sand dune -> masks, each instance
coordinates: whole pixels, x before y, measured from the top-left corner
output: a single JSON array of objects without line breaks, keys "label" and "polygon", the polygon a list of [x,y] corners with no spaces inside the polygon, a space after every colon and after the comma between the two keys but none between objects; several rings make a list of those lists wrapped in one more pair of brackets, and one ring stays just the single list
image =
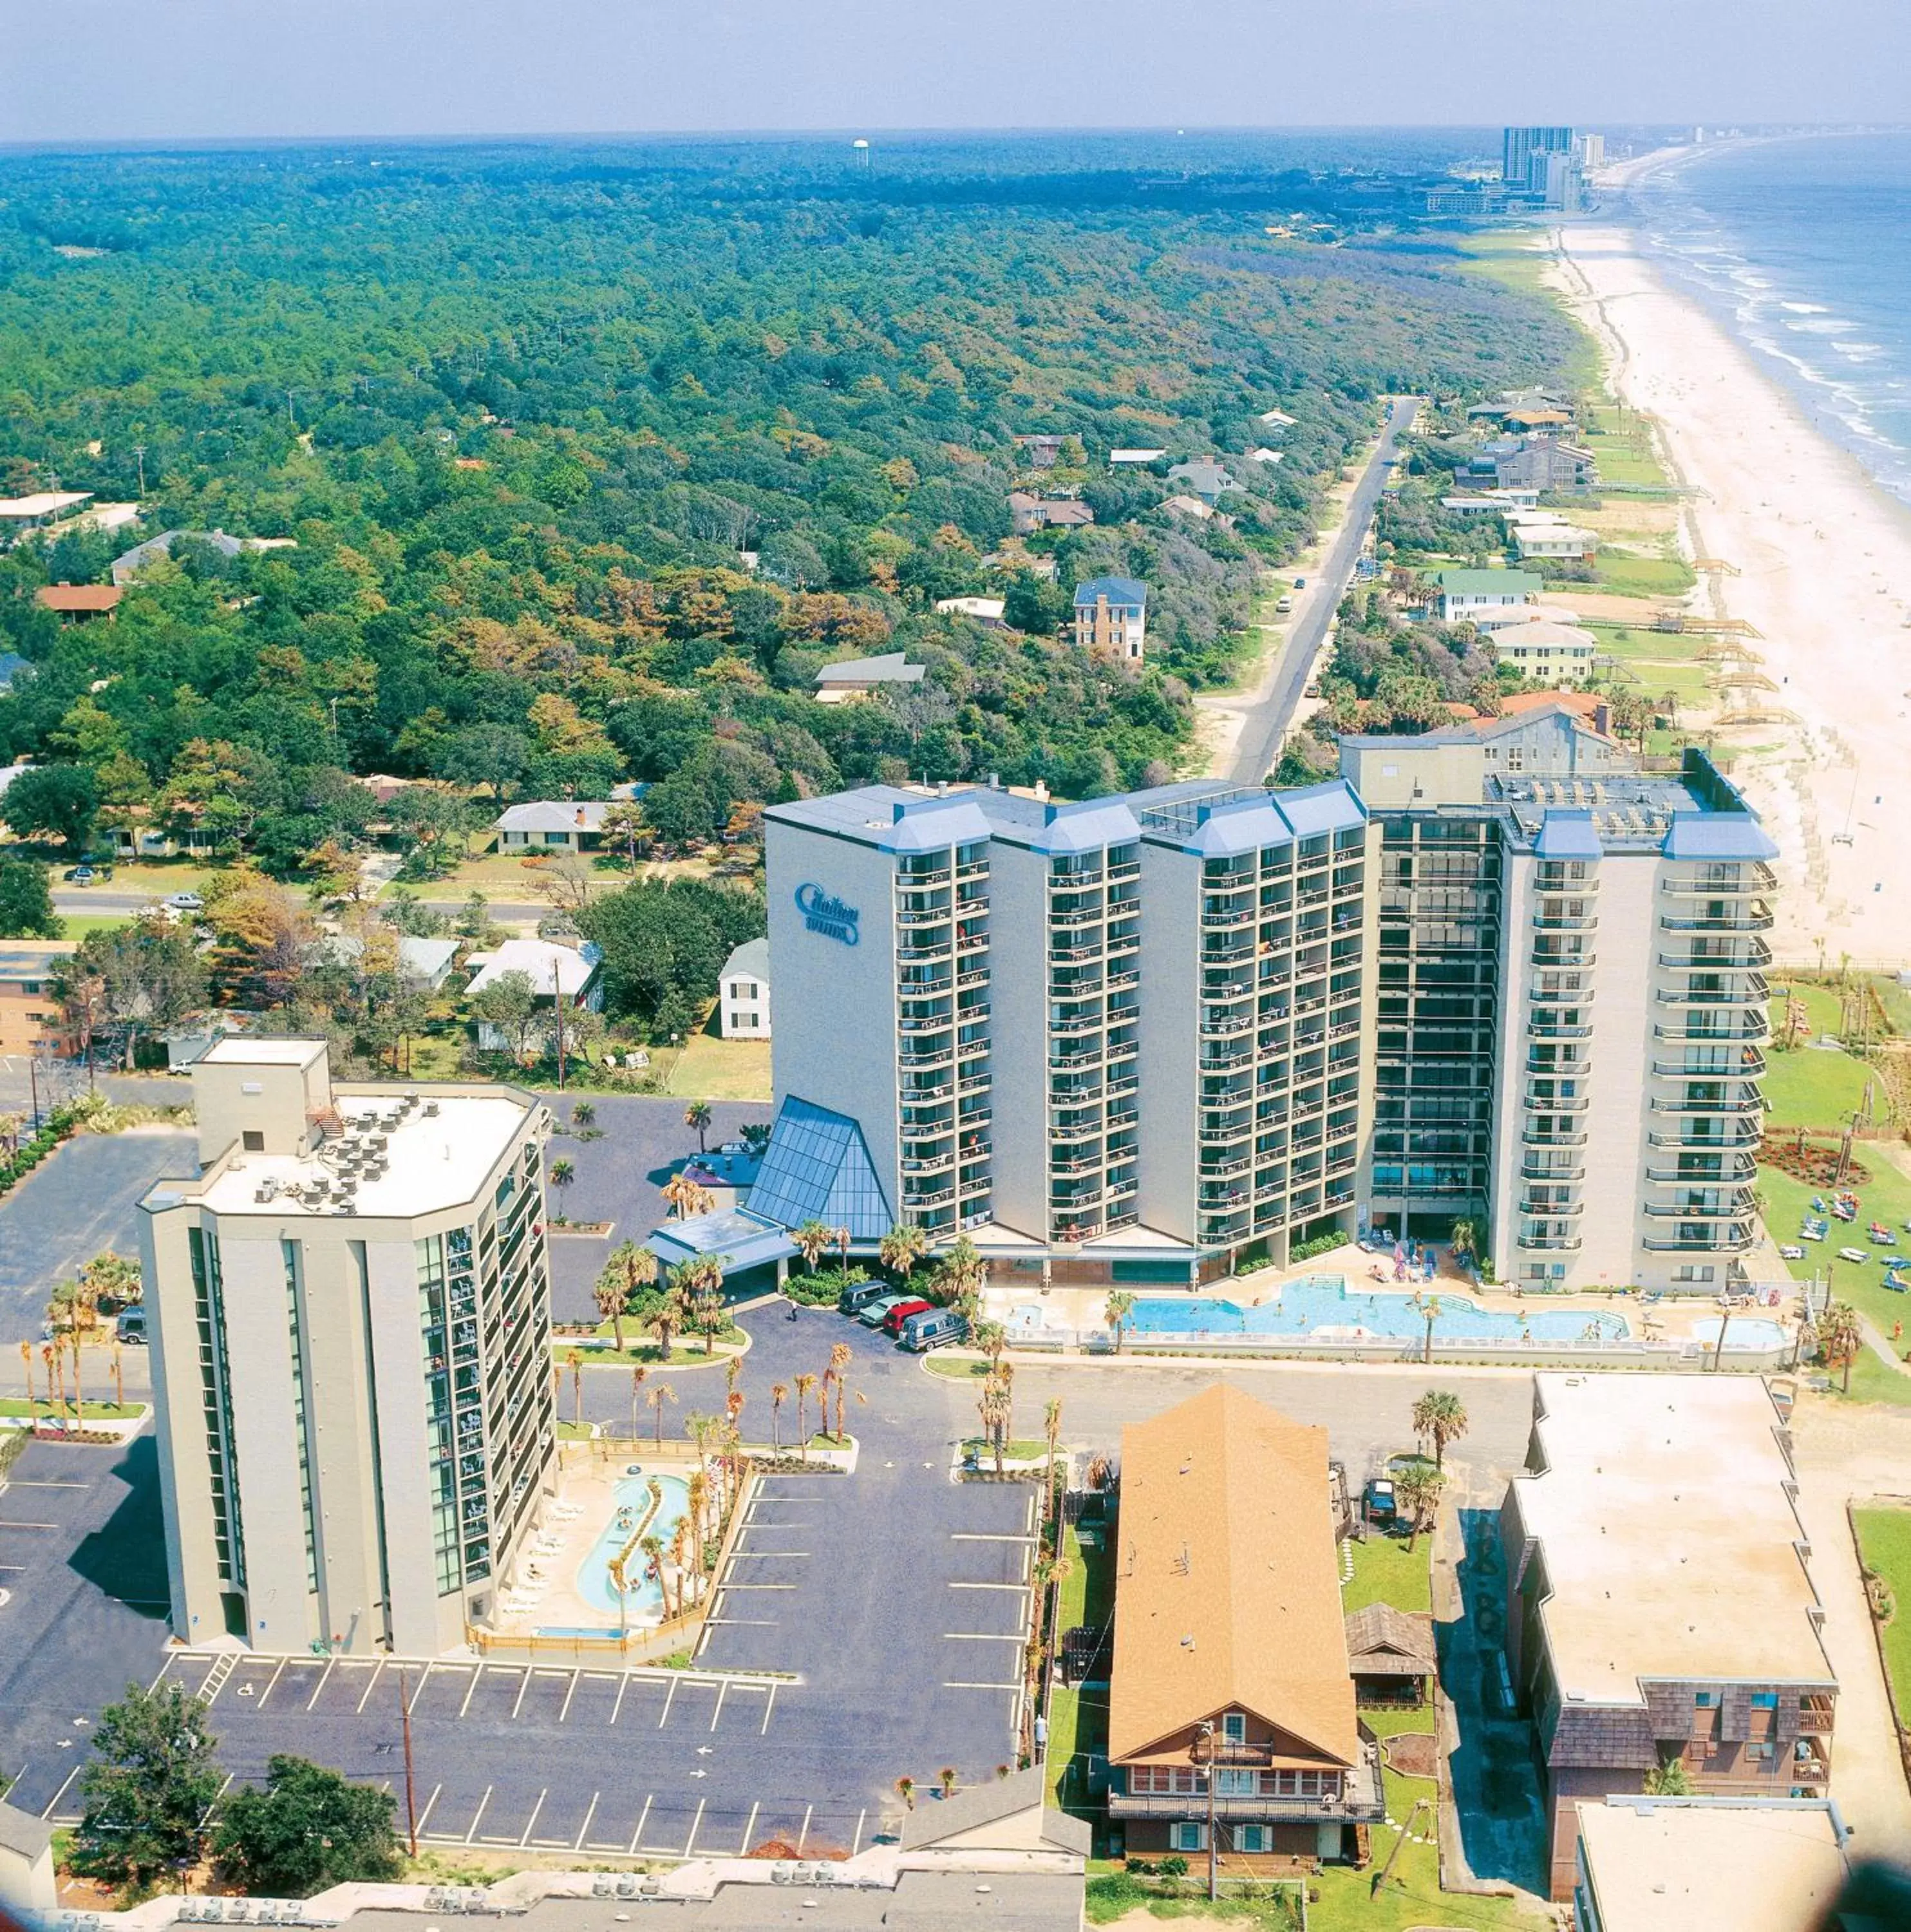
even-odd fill
[{"label": "sand dune", "polygon": [[1749,620],[1764,636],[1756,647],[1779,692],[1768,701],[1796,714],[1799,724],[1754,727],[1747,741],[1783,748],[1740,758],[1734,774],[1783,849],[1775,951],[1781,962],[1849,954],[1855,961],[1911,962],[1911,513],[1870,479],[1854,458],[1811,424],[1791,398],[1703,308],[1667,286],[1622,228],[1587,224],[1562,230],[1558,280],[1565,299],[1607,347],[1611,383],[1622,401],[1655,416],[1676,472],[1698,490],[1684,518],[1689,554],[1726,559],[1742,574],[1702,582],[1697,608]]}]

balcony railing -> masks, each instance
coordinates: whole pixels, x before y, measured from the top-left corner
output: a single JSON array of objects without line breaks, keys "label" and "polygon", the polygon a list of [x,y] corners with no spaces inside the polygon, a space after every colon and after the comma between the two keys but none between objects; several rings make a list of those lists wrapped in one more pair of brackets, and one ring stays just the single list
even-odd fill
[{"label": "balcony railing", "polygon": [[1583,1245],[1583,1238],[1578,1234],[1543,1235],[1523,1234],[1518,1237],[1517,1244],[1521,1250],[1530,1252],[1568,1252],[1578,1251]]},{"label": "balcony railing", "polygon": [[1525,1199],[1519,1203],[1519,1212],[1536,1219],[1556,1220],[1577,1218],[1583,1214],[1585,1203],[1576,1202],[1555,1202]]},{"label": "balcony railing", "polygon": [[1755,900],[1750,907],[1740,912],[1711,914],[1686,919],[1662,914],[1659,922],[1662,930],[1668,932],[1763,932],[1771,929],[1775,916],[1769,904]]},{"label": "balcony railing", "polygon": [[1696,1135],[1688,1131],[1670,1132],[1648,1132],[1648,1145],[1660,1149],[1697,1152],[1727,1152],[1739,1149],[1753,1149],[1759,1146],[1763,1138],[1762,1130],[1754,1126],[1748,1131],[1740,1131],[1728,1136]]},{"label": "balcony railing", "polygon": [[1732,1162],[1723,1164],[1719,1174],[1695,1174],[1678,1168],[1648,1166],[1645,1171],[1646,1180],[1655,1184],[1680,1184],[1688,1186],[1731,1186],[1755,1179],[1757,1170],[1756,1159],[1747,1152],[1734,1154]]},{"label": "balcony railing", "polygon": [[1699,1238],[1644,1238],[1643,1246],[1651,1252],[1737,1254],[1748,1251],[1757,1244],[1758,1238],[1753,1227],[1744,1226],[1718,1232],[1716,1234]]},{"label": "balcony railing", "polygon": [[1652,1112],[1676,1115],[1697,1115],[1714,1114],[1745,1115],[1761,1114],[1766,1103],[1760,1095],[1738,1099],[1699,1100],[1688,1098],[1676,1100],[1652,1100],[1649,1104]]}]

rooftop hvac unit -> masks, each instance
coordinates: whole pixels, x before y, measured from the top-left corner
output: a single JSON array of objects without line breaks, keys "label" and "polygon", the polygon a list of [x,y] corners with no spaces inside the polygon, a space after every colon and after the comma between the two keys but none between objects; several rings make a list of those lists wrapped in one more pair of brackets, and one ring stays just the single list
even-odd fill
[{"label": "rooftop hvac unit", "polygon": [[423,1103],[423,1116],[428,1118],[437,1118],[440,1112],[440,1104],[436,1100]]}]

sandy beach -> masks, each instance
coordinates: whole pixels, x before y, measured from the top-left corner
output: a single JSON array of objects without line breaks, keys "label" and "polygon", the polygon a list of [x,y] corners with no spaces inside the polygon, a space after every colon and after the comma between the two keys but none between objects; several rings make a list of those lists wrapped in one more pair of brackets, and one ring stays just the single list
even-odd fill
[{"label": "sandy beach", "polygon": [[1688,606],[1695,614],[1745,619],[1757,628],[1751,662],[1775,688],[1759,694],[1760,722],[1721,735],[1720,752],[1737,754],[1734,775],[1782,848],[1775,952],[1780,962],[1838,958],[1894,964],[1911,959],[1911,512],[1871,480],[1856,459],[1813,425],[1784,389],[1702,307],[1667,286],[1625,227],[1589,222],[1560,230],[1556,282],[1566,304],[1597,336],[1607,354],[1608,380],[1619,400],[1655,418],[1668,463],[1694,493],[1685,502],[1679,542],[1688,557],[1722,559],[1737,571],[1703,575]]}]

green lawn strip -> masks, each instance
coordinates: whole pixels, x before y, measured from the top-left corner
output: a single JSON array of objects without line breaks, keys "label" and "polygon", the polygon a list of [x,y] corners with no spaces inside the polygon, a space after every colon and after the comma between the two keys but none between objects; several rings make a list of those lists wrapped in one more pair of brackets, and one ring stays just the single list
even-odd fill
[{"label": "green lawn strip", "polygon": [[124,912],[94,914],[61,911],[58,914],[60,922],[60,937],[70,940],[82,939],[94,932],[117,929],[131,922],[133,916]]},{"label": "green lawn strip", "polygon": [[1596,587],[1610,594],[1653,599],[1679,596],[1691,589],[1697,581],[1694,572],[1682,560],[1670,558],[1641,558],[1629,555],[1601,552],[1596,564]]},{"label": "green lawn strip", "polygon": [[[1804,1042],[1788,1049],[1769,1051],[1762,1089],[1768,1106],[1767,1130],[1802,1126],[1828,1131],[1841,1127],[1844,1118],[1862,1106],[1868,1081],[1874,1084],[1874,1100],[1882,1094],[1882,1084],[1865,1062],[1846,1053]],[[1775,1034],[1783,1024],[1782,1003],[1772,1012]]]},{"label": "green lawn strip", "polygon": [[1828,1034],[1837,1038],[1841,1027],[1841,1002],[1837,989],[1805,982],[1789,980],[1772,976],[1773,997],[1769,1004],[1770,1022],[1775,1040],[1783,1036],[1787,995],[1799,1000],[1805,1008],[1806,1021],[1813,1036]]},{"label": "green lawn strip", "polygon": [[989,1372],[988,1364],[982,1359],[954,1356],[939,1352],[928,1357],[926,1365],[929,1373],[949,1379],[984,1379]]},{"label": "green lawn strip", "polygon": [[1865,1565],[1884,1580],[1893,1599],[1892,1615],[1882,1631],[1883,1655],[1901,1723],[1911,1720],[1911,1508],[1879,1507],[1853,1510],[1853,1517]]},{"label": "green lawn strip", "polygon": [[[625,1348],[584,1346],[590,1337],[553,1334],[550,1344],[554,1363],[568,1368],[570,1352],[577,1352],[584,1367],[658,1366],[663,1360],[656,1342],[635,1340],[645,1332],[628,1318],[623,1324],[626,1339]],[[673,1337],[669,1366],[678,1366],[709,1360],[721,1362],[726,1352],[741,1347],[746,1339],[744,1332],[732,1322],[715,1332],[716,1354],[706,1355],[703,1332],[678,1332]],[[599,1325],[595,1334],[608,1341],[613,1338],[612,1325],[607,1322]]]},{"label": "green lawn strip", "polygon": [[1343,1610],[1349,1612],[1379,1601],[1409,1612],[1430,1612],[1430,1538],[1423,1534],[1409,1553],[1406,1535],[1396,1537],[1374,1532],[1364,1542],[1353,1542],[1353,1577],[1343,1586]]},{"label": "green lawn strip", "polygon": [[[1858,1222],[1850,1225],[1832,1218],[1827,1238],[1822,1243],[1799,1243],[1796,1237],[1816,1190],[1771,1166],[1761,1166],[1757,1185],[1766,1200],[1766,1223],[1776,1242],[1805,1247],[1804,1258],[1787,1264],[1795,1280],[1810,1280],[1814,1271],[1829,1273],[1833,1299],[1848,1301],[1869,1316],[1888,1341],[1895,1322],[1911,1326],[1911,1294],[1893,1293],[1883,1287],[1883,1269],[1877,1261],[1860,1264],[1839,1261],[1836,1252],[1841,1245],[1869,1246],[1864,1226],[1874,1217],[1899,1233],[1911,1254],[1911,1236],[1902,1225],[1911,1214],[1911,1180],[1889,1163],[1880,1150],[1860,1144],[1858,1153],[1871,1172],[1872,1179],[1856,1190],[1860,1202]],[[1886,1364],[1877,1363],[1879,1376],[1895,1390],[1902,1383],[1906,1393],[1889,1396],[1890,1400],[1911,1401],[1911,1376],[1895,1376]],[[1853,1372],[1853,1394],[1858,1395],[1866,1358],[1862,1356]]]},{"label": "green lawn strip", "polygon": [[[1004,1444],[1002,1452],[1005,1460],[1018,1461],[1041,1459],[1047,1453],[1047,1445],[1045,1438],[1011,1438]],[[961,1446],[964,1454],[985,1463],[993,1461],[993,1445],[984,1437],[966,1438]]]},{"label": "green lawn strip", "polygon": [[[11,1418],[37,1418],[56,1420],[63,1414],[70,1418],[73,1412],[70,1402],[60,1407],[43,1399],[37,1399],[29,1405],[25,1398],[0,1398],[0,1417]],[[139,1406],[88,1400],[83,1403],[79,1419],[121,1420],[132,1419],[142,1413]]]}]

